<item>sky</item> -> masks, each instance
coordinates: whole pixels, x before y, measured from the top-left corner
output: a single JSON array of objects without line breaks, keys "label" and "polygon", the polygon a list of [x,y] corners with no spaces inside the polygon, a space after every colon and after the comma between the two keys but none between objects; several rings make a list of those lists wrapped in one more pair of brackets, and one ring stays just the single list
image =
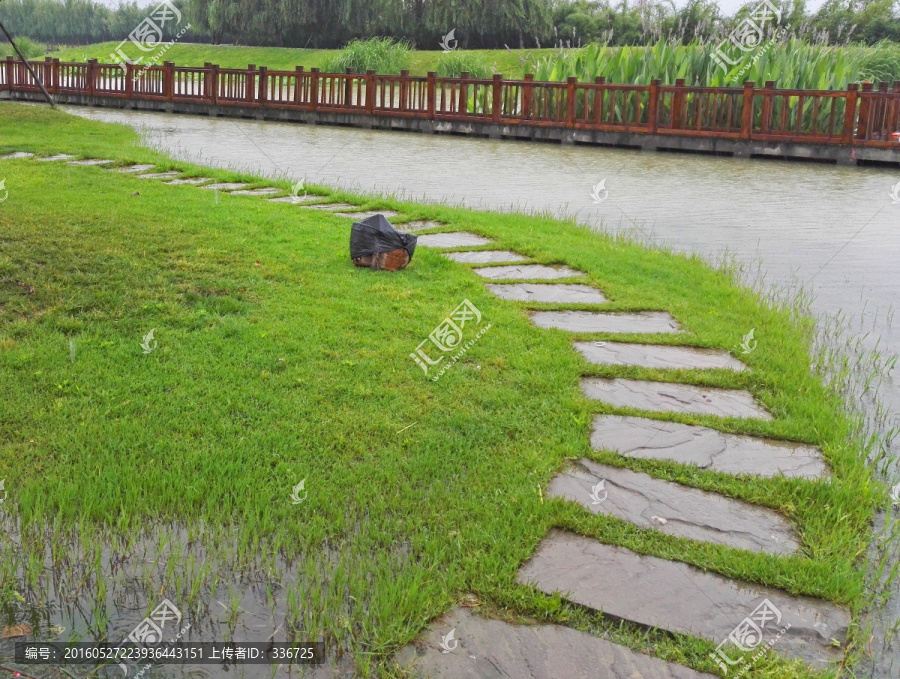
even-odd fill
[{"label": "sky", "polygon": [[[747,0],[720,0],[717,3],[725,15],[733,15]],[[808,11],[814,11],[820,8],[824,4],[825,0],[807,0],[807,7]],[[113,8],[119,4],[119,0],[96,0],[97,2]],[[159,0],[137,0],[139,6],[145,6],[158,3]],[[676,6],[682,6],[685,4],[684,0],[676,0]]]}]

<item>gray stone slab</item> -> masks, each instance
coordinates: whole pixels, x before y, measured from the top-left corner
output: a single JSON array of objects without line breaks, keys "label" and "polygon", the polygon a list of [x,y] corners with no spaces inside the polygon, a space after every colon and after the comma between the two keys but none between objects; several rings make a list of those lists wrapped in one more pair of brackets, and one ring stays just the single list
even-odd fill
[{"label": "gray stone slab", "polygon": [[262,196],[273,195],[281,192],[283,190],[275,187],[274,187],[260,187],[260,188],[245,190],[239,190],[231,192],[231,195]]},{"label": "gray stone slab", "polygon": [[428,229],[444,227],[447,223],[431,220],[414,220],[403,223],[394,225],[398,231],[406,232],[410,232]]},{"label": "gray stone slab", "polygon": [[180,171],[167,171],[157,173],[141,174],[137,175],[136,178],[143,179],[173,179],[177,177],[182,174]]},{"label": "gray stone slab", "polygon": [[726,434],[710,428],[644,418],[609,415],[597,415],[594,420],[590,443],[595,450],[608,450],[632,458],[668,460],[732,474],[751,474],[762,477],[782,476],[814,479],[828,474],[828,467],[818,449],[807,445],[742,435]]},{"label": "gray stone slab", "polygon": [[582,276],[583,272],[563,266],[554,267],[537,264],[526,265],[500,266],[474,269],[474,273],[491,280],[527,280],[531,279],[540,280],[549,280]]},{"label": "gray stone slab", "polygon": [[131,173],[144,172],[148,170],[153,169],[155,166],[151,164],[135,164],[137,165],[126,166],[118,168],[114,168],[114,171],[122,173]]},{"label": "gray stone slab", "polygon": [[530,258],[514,252],[501,250],[490,250],[488,251],[464,252],[445,253],[443,256],[459,263],[476,264],[501,263],[525,261]]},{"label": "gray stone slab", "polygon": [[394,211],[386,210],[384,211],[368,211],[346,212],[335,212],[339,216],[349,218],[359,221],[379,214],[383,216],[387,219],[397,215],[398,213]]},{"label": "gray stone slab", "polygon": [[673,333],[682,331],[679,324],[672,316],[665,312],[607,313],[584,311],[538,311],[531,314],[533,322],[540,328],[554,328],[574,332],[635,333]]},{"label": "gray stone slab", "polygon": [[198,188],[222,191],[230,191],[242,188],[248,186],[248,183],[244,182],[220,182],[216,183],[201,186]]},{"label": "gray stone slab", "polygon": [[[579,679],[587,677],[605,679],[714,679],[711,675],[636,652],[628,648],[561,625],[536,624],[520,625],[482,617],[459,606],[434,621],[417,641],[402,648],[394,658],[395,663],[412,670],[412,676],[439,679]],[[452,629],[454,635],[441,645]]]},{"label": "gray stone slab", "polygon": [[521,283],[519,284],[487,284],[487,288],[496,295],[504,299],[518,301],[575,304],[599,304],[607,301],[601,291],[586,285],[568,284],[545,284]]},{"label": "gray stone slab", "polygon": [[0,155],[0,160],[20,159],[29,158],[33,157],[35,154],[28,152],[15,152],[1,156]]},{"label": "gray stone slab", "polygon": [[425,247],[440,248],[448,248],[469,247],[485,245],[492,243],[493,241],[487,238],[472,233],[464,232],[450,232],[424,235],[418,237],[417,245]]},{"label": "gray stone slab", "polygon": [[327,211],[354,211],[358,209],[359,206],[345,203],[325,203],[327,204],[306,205],[302,205],[303,208]]},{"label": "gray stone slab", "polygon": [[115,161],[112,160],[102,159],[84,159],[86,160],[71,161],[67,164],[74,166],[95,166],[109,164]]},{"label": "gray stone slab", "polygon": [[[609,615],[647,626],[695,636],[720,644],[749,617],[760,627],[764,642],[774,640],[780,631],[791,625],[771,647],[773,651],[801,659],[819,668],[841,659],[843,649],[832,646],[832,639],[845,643],[850,617],[848,612],[827,601],[790,595],[778,589],[730,579],[685,564],[656,557],[640,555],[625,548],[604,544],[592,539],[553,529],[542,542],[534,556],[519,570],[518,581],[524,584],[531,583],[545,593],[561,592],[569,600]],[[764,621],[759,607],[767,601],[775,610],[768,609],[770,618]],[[735,660],[740,653],[727,643],[722,650]],[[739,633],[738,639],[749,640]],[[734,665],[730,677],[737,671]]]},{"label": "gray stone slab", "polygon": [[311,203],[326,200],[326,196],[312,195],[304,195],[300,196],[292,195],[269,199],[270,202],[294,204],[298,204]]},{"label": "gray stone slab", "polygon": [[773,419],[772,415],[756,402],[752,394],[744,390],[723,389],[682,384],[617,378],[612,379],[587,377],[581,380],[582,391],[587,397],[605,402],[617,407],[631,407],[644,410],[714,415],[724,417],[756,418],[768,420]]},{"label": "gray stone slab", "polygon": [[725,351],[703,348],[615,342],[574,342],[575,347],[589,363],[614,365],[637,366],[664,369],[726,369],[736,371],[745,371],[747,366]]},{"label": "gray stone slab", "polygon": [[64,160],[68,160],[73,158],[76,156],[69,154],[58,154],[53,156],[36,158],[37,162],[52,162]]},{"label": "gray stone slab", "polygon": [[211,178],[199,177],[188,177],[186,178],[175,179],[171,181],[165,182],[166,185],[196,185],[203,184],[208,182],[215,181]]},{"label": "gray stone slab", "polygon": [[786,555],[796,552],[800,544],[790,522],[776,511],[628,470],[602,464],[583,458],[579,464],[555,477],[549,485],[547,495],[574,501],[596,514],[601,513],[617,517],[646,529],[653,529],[669,535],[757,552]]}]

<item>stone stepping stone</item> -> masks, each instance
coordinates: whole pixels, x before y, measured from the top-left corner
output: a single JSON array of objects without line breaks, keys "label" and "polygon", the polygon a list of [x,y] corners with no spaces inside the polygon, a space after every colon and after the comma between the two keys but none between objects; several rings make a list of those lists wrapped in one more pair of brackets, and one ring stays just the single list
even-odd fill
[{"label": "stone stepping stone", "polygon": [[[713,679],[713,675],[701,672],[633,651],[628,648],[564,626],[552,624],[518,625],[483,617],[458,606],[433,622],[417,641],[407,645],[394,656],[394,663],[413,670],[413,675],[438,679],[547,679],[594,677],[605,679]],[[445,642],[445,647],[454,649],[445,653],[440,644],[452,629],[453,637]]]},{"label": "stone stepping stone", "polygon": [[118,168],[114,168],[114,171],[122,173],[131,173],[144,172],[148,170],[153,169],[155,166],[151,164],[138,164],[134,165]]},{"label": "stone stepping stone", "polygon": [[165,182],[166,185],[196,185],[203,184],[207,182],[214,181],[212,178],[198,177],[188,177],[186,178],[175,179],[171,181]]},{"label": "stone stepping stone", "polygon": [[71,161],[67,164],[74,166],[95,166],[109,164],[115,161],[112,160],[100,159],[84,159],[86,160]]},{"label": "stone stepping stone", "polygon": [[302,205],[303,208],[327,211],[354,211],[358,209],[358,206],[345,203],[326,203],[328,204],[314,205]]},{"label": "stone stepping stone", "polygon": [[615,342],[574,342],[575,347],[589,363],[667,369],[725,369],[737,371],[743,371],[747,369],[746,365],[733,357],[726,351],[702,348]]},{"label": "stone stepping stone", "polygon": [[394,225],[397,230],[403,232],[410,232],[428,229],[445,227],[447,223],[431,220],[414,220],[403,223]]},{"label": "stone stepping stone", "polygon": [[262,196],[273,195],[282,191],[281,189],[273,187],[263,187],[259,188],[246,190],[239,190],[231,192],[231,195]]},{"label": "stone stepping stone", "polygon": [[818,449],[807,445],[742,435],[727,434],[710,428],[637,417],[598,415],[594,419],[590,445],[596,450],[609,450],[630,458],[667,460],[731,474],[751,474],[762,477],[784,476],[791,478],[817,479],[828,474],[829,469]]},{"label": "stone stepping stone", "polygon": [[26,152],[15,152],[2,156],[0,156],[0,160],[19,159],[30,158],[34,156],[34,153]]},{"label": "stone stepping stone", "polygon": [[[542,542],[534,556],[519,570],[518,581],[523,584],[532,583],[544,593],[563,592],[568,600],[612,616],[650,627],[697,636],[721,645],[731,635],[749,646],[761,648],[759,638],[752,639],[740,630],[748,620],[762,632],[762,642],[771,642],[789,624],[789,629],[772,645],[771,650],[801,659],[817,667],[823,667],[842,658],[842,650],[831,645],[832,638],[844,644],[850,620],[848,612],[827,601],[789,594],[778,589],[726,578],[683,563],[638,554],[625,548],[604,544],[593,539],[553,529]],[[734,660],[741,654],[727,642],[720,650]]]},{"label": "stone stepping stone", "polygon": [[613,312],[606,313],[585,311],[538,311],[531,314],[532,321],[540,328],[554,328],[572,332],[637,333],[671,333],[680,332],[681,328],[677,321],[667,312],[639,312],[635,313]]},{"label": "stone stepping stone", "polygon": [[599,304],[607,301],[604,295],[598,290],[589,286],[573,284],[535,284],[522,283],[518,284],[487,284],[487,288],[500,298],[516,301],[577,304]]},{"label": "stone stepping stone", "polygon": [[308,195],[299,196],[293,195],[292,195],[269,199],[270,202],[294,204],[301,204],[325,200],[326,196]]},{"label": "stone stepping stone", "polygon": [[248,183],[244,182],[221,182],[217,183],[209,184],[198,187],[204,189],[224,191],[230,191],[248,186]]},{"label": "stone stepping stone", "polygon": [[439,248],[446,248],[469,247],[485,245],[492,243],[493,241],[487,238],[474,234],[466,232],[451,232],[418,236],[417,245],[426,247]]},{"label": "stone stepping stone", "polygon": [[510,251],[494,250],[487,251],[445,253],[443,256],[459,263],[474,264],[503,263],[525,261],[530,258]]},{"label": "stone stepping stone", "polygon": [[547,495],[574,501],[596,514],[601,513],[611,515],[646,529],[652,529],[678,537],[728,546],[738,549],[788,556],[799,549],[800,543],[789,521],[776,511],[632,471],[581,459],[579,465],[555,477],[549,485]]},{"label": "stone stepping stone", "polygon": [[57,155],[46,157],[37,158],[36,160],[39,162],[51,162],[63,160],[68,160],[76,157],[70,154],[57,154]]},{"label": "stone stepping stone", "polygon": [[586,397],[621,407],[631,407],[643,410],[700,414],[728,417],[754,418],[772,420],[773,416],[759,404],[748,391],[697,386],[684,384],[616,378],[600,378],[588,377],[581,380],[581,388]]},{"label": "stone stepping stone", "polygon": [[386,218],[390,218],[397,215],[398,213],[394,211],[387,210],[383,211],[369,211],[347,212],[336,212],[336,215],[347,218],[351,218],[358,221],[380,214]]},{"label": "stone stepping stone", "polygon": [[[584,273],[564,266],[554,267],[538,264],[531,265],[502,266],[474,269],[473,271],[480,276],[492,280],[543,279],[548,280],[575,277],[584,275]],[[419,236],[419,242],[427,236]]]},{"label": "stone stepping stone", "polygon": [[145,174],[140,174],[136,176],[136,178],[143,179],[172,179],[182,174],[180,171],[168,171],[164,172]]}]

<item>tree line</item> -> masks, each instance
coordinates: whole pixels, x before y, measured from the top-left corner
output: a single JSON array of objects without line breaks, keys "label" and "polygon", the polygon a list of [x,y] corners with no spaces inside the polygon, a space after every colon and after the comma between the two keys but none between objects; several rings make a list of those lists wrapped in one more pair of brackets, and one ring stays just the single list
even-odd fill
[{"label": "tree line", "polygon": [[[684,42],[721,39],[729,34],[762,0],[751,0],[734,16],[724,16],[714,0],[689,0],[685,5],[647,0],[468,0],[455,0],[171,0],[191,26],[188,41],[218,44],[322,48],[337,48],[354,38],[385,36],[405,41],[420,49],[438,49],[441,38],[452,30],[460,48],[503,48],[574,47],[591,42],[619,45],[648,44],[663,39]],[[0,3],[0,19],[13,33],[55,45],[72,45],[125,40],[155,6],[141,8],[134,2],[123,2],[114,10],[89,0],[8,0]],[[805,0],[784,0],[779,3],[783,14],[782,24],[790,24],[790,32],[814,42],[829,44],[856,42],[871,44],[883,40],[900,41],[900,0],[829,0],[816,12],[807,11]]]}]

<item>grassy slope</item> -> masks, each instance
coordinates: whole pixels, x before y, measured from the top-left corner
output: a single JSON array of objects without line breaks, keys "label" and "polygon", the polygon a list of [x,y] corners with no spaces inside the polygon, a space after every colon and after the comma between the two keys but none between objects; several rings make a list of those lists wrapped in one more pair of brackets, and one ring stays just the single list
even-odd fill
[{"label": "grassy slope", "polygon": [[[189,186],[172,187],[94,168],[0,160],[9,197],[0,207],[0,475],[26,523],[56,517],[65,525],[104,525],[122,533],[165,519],[226,524],[293,554],[320,554],[324,544],[344,571],[319,594],[297,585],[309,608],[306,626],[351,648],[363,669],[376,665],[468,590],[493,607],[575,625],[713,673],[712,644],[620,625],[515,584],[516,572],[551,526],[561,526],[645,553],[682,560],[716,572],[858,606],[864,590],[859,565],[876,496],[840,402],[810,373],[806,331],[696,258],[645,249],[550,219],[407,204],[336,193],[334,197],[434,218],[496,239],[497,246],[580,268],[610,297],[609,309],[666,309],[689,330],[683,337],[660,336],[653,341],[735,349],[745,331],[755,327],[759,348],[743,358],[753,369],[745,374],[588,366],[572,349],[567,333],[533,328],[520,304],[494,298],[467,268],[420,247],[410,267],[397,275],[356,269],[347,258],[349,220],[255,198],[221,196]],[[591,414],[613,410],[579,395],[581,374],[616,375],[750,389],[777,417],[770,422],[665,414],[666,419],[819,444],[836,472],[833,482],[741,479],[671,463],[629,460],[589,449]],[[569,459],[586,456],[779,509],[796,522],[804,551],[791,559],[684,541],[543,497],[539,492]],[[31,107],[0,103],[0,151],[64,152],[201,171],[140,146],[133,131]],[[426,380],[409,353],[464,297],[476,304],[493,328],[437,383]],[[757,664],[778,677],[808,676],[798,665],[775,659]],[[310,500],[299,510],[288,501],[289,486],[306,477]],[[154,327],[159,349],[144,356],[138,342]],[[235,178],[230,172],[202,170],[205,175]],[[249,559],[261,548],[244,547]]]},{"label": "grassy slope", "polygon": [[[328,59],[337,54],[340,50],[320,50],[289,48],[219,46],[186,43],[176,43],[166,53],[165,59],[181,66],[203,66],[206,61],[228,68],[246,68],[250,63],[274,70],[292,70],[297,66],[322,68]],[[496,71],[510,77],[521,77],[524,72],[523,57],[529,65],[533,60],[552,54],[555,50],[481,50],[473,51],[481,57],[485,63],[496,67]],[[102,62],[112,63],[110,55],[118,47],[118,43],[109,42],[63,49],[50,55],[65,61],[84,61],[94,57]],[[412,51],[409,69],[412,75],[423,75],[436,69],[442,55],[441,51]]]}]

